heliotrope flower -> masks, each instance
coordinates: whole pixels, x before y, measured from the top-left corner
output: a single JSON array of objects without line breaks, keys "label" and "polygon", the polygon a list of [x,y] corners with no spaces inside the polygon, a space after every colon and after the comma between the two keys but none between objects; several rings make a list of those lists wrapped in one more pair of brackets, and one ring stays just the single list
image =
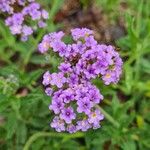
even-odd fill
[{"label": "heliotrope flower", "polygon": [[66,81],[66,78],[65,78],[63,73],[59,72],[61,73],[54,73],[51,75],[51,79],[50,83],[51,85],[55,85],[59,88],[61,88]]},{"label": "heliotrope flower", "polygon": [[77,103],[78,107],[77,108],[77,112],[80,113],[84,112],[84,113],[88,115],[91,111],[92,105],[92,104],[89,99],[88,97],[83,97],[85,98],[80,98]]},{"label": "heliotrope flower", "polygon": [[59,114],[64,107],[65,105],[62,99],[60,98],[54,99],[56,98],[54,98],[51,105],[50,104],[49,109],[54,111],[55,114]]},{"label": "heliotrope flower", "polygon": [[42,81],[43,85],[45,85],[45,86],[50,84],[51,80],[51,73],[50,75],[49,71],[48,71],[44,73],[43,78],[43,83]]},{"label": "heliotrope flower", "polygon": [[77,121],[77,125],[76,126],[77,130],[80,130],[85,132],[86,131],[92,127],[92,125],[87,121],[89,120],[84,119],[80,121]]},{"label": "heliotrope flower", "polygon": [[96,86],[92,84],[92,79],[98,78],[102,80],[106,86],[112,83],[118,83],[122,70],[122,61],[119,55],[111,45],[98,44],[93,35],[93,31],[85,28],[77,28],[71,30],[71,34],[73,38],[73,44],[67,44],[62,41],[64,34],[62,31],[52,33],[45,35],[43,39],[39,45],[39,51],[42,53],[46,53],[50,48],[61,57],[63,61],[58,67],[58,73],[50,73],[47,71],[43,76],[43,85],[47,87],[45,91],[47,95],[52,97],[52,101],[49,107],[49,109],[53,111],[56,116],[54,118],[50,126],[59,132],[64,131],[71,133],[79,131],[86,131],[91,128],[96,129],[100,127],[101,120],[103,120],[104,116],[96,107],[100,102],[104,98],[100,91]]},{"label": "heliotrope flower", "polygon": [[94,110],[96,111],[90,112],[88,120],[88,122],[95,125],[99,124],[99,121],[104,119],[103,113],[102,115],[98,109]]},{"label": "heliotrope flower", "polygon": [[75,133],[77,130],[76,126],[72,124],[68,124],[70,125],[67,125],[66,131],[68,131],[70,133]]},{"label": "heliotrope flower", "polygon": [[56,128],[54,129],[58,132],[65,131],[65,125],[64,121],[57,116],[55,116],[52,123],[51,122],[51,127]]},{"label": "heliotrope flower", "polygon": [[[36,2],[34,1],[36,0],[1,0],[0,3],[0,12],[4,12],[7,17],[5,21],[5,23],[9,28],[12,34],[15,35],[21,35],[21,40],[24,41],[28,40],[28,37],[33,33],[35,29],[35,25],[39,28],[44,28],[46,25],[45,21],[48,19],[49,15],[47,11],[41,8],[40,4]],[[34,21],[36,24],[33,26],[27,22],[26,18],[30,18],[30,20]]]},{"label": "heliotrope flower", "polygon": [[64,121],[68,124],[72,122],[72,119],[73,121],[76,117],[76,113],[75,115],[74,111],[72,107],[69,107],[62,109],[60,114],[60,118],[64,120],[66,120]]}]

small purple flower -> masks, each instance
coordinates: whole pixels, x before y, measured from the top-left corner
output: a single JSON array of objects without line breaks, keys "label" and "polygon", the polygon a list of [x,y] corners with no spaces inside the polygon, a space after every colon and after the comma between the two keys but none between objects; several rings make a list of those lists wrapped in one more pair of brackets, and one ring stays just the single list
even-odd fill
[{"label": "small purple flower", "polygon": [[87,79],[91,79],[92,78],[93,79],[97,77],[95,76],[97,76],[95,72],[96,68],[91,67],[93,66],[88,66],[84,71],[84,73]]},{"label": "small purple flower", "polygon": [[63,90],[62,89],[55,91],[53,94],[53,99],[59,99],[63,93]]},{"label": "small purple flower", "polygon": [[[33,21],[37,21],[39,27],[45,27],[46,25],[45,20],[48,19],[48,13],[46,10],[42,9],[39,3],[33,2],[36,0],[26,0],[28,1],[22,0],[17,0],[19,1],[13,0],[1,0],[0,3],[0,11],[5,12],[7,16],[8,13],[8,16],[5,21],[5,23],[10,29],[11,33],[15,35],[19,35],[21,36],[21,40],[24,41],[28,40],[28,35],[29,37],[32,33],[33,35],[33,28],[34,28],[30,23],[26,22],[26,18],[30,18]],[[20,9],[15,9],[15,12],[14,9],[16,7],[20,7]]]},{"label": "small purple flower", "polygon": [[67,107],[69,108],[62,109],[60,116],[61,119],[65,120],[66,123],[69,124],[73,121],[71,120],[74,120],[76,118],[76,114],[74,112],[72,107]]},{"label": "small purple flower", "polygon": [[52,79],[51,74],[50,75],[49,71],[48,71],[44,73],[43,78],[43,82],[42,82],[44,86],[45,84],[45,86],[49,85]]},{"label": "small purple flower", "polygon": [[75,41],[81,39],[79,38],[84,38],[88,36],[93,34],[93,31],[86,28],[80,28],[82,29],[78,28],[75,28],[77,29],[72,29],[71,32],[72,36]]},{"label": "small purple flower", "polygon": [[62,51],[63,48],[65,48],[65,46],[63,42],[61,42],[61,40],[64,35],[64,33],[60,31],[61,32],[56,32],[48,34],[44,36],[42,42],[39,44],[38,49],[41,53],[43,53],[47,52],[47,51],[51,46],[54,50],[52,51],[57,52],[59,49],[60,47]]},{"label": "small purple flower", "polygon": [[89,123],[95,125],[99,124],[100,121],[104,119],[104,115],[100,113],[100,110],[96,109],[95,111],[90,113],[88,116],[89,116],[88,121]]},{"label": "small purple flower", "polygon": [[84,97],[83,99],[79,99],[77,102],[78,106],[77,108],[77,112],[81,113],[84,112],[85,114],[89,114],[93,105],[92,104],[88,97]]},{"label": "small purple flower", "polygon": [[100,100],[104,99],[103,98],[103,97],[100,93],[97,88],[93,88],[89,90],[89,94],[90,98],[89,96],[90,101],[96,104],[100,103]]},{"label": "small purple flower", "polygon": [[42,10],[41,14],[42,14],[43,19],[48,19],[49,17],[49,15],[47,11],[46,10]]},{"label": "small purple flower", "polygon": [[23,35],[21,37],[21,41],[25,42],[26,41],[28,40],[28,37]]},{"label": "small purple flower", "polygon": [[21,25],[23,23],[24,19],[24,17],[22,13],[14,13],[12,17],[13,24],[16,25]]},{"label": "small purple flower", "polygon": [[76,125],[77,130],[80,130],[84,132],[91,128],[91,126],[87,120],[83,120],[81,121],[77,121],[77,127]]},{"label": "small purple flower", "polygon": [[53,104],[49,105],[49,109],[54,111],[55,114],[59,114],[62,109],[63,109],[65,104],[64,104],[62,99],[58,98],[60,99],[52,99],[52,103]]},{"label": "small purple flower", "polygon": [[47,26],[47,24],[43,21],[40,20],[38,23],[38,26],[41,28],[43,28]]},{"label": "small purple flower", "polygon": [[49,87],[45,89],[45,93],[49,96],[51,96],[53,92],[52,88],[49,88]]},{"label": "small purple flower", "polygon": [[68,89],[64,90],[64,91],[61,96],[61,97],[65,103],[69,103],[74,100],[75,96],[74,98],[74,91],[71,89]]},{"label": "small purple flower", "polygon": [[47,36],[45,36],[45,40],[42,41],[38,46],[38,48],[41,53],[46,53],[44,52],[48,51],[49,47],[50,49],[49,38],[48,40]]},{"label": "small purple flower", "polygon": [[69,124],[66,129],[69,133],[75,133],[77,130],[76,126],[72,124]]},{"label": "small purple flower", "polygon": [[75,70],[77,74],[81,74],[86,67],[86,61],[80,59],[76,65],[76,66]]},{"label": "small purple flower", "polygon": [[31,12],[29,13],[32,19],[32,20],[36,21],[34,20],[40,20],[41,18],[41,12],[37,10],[31,10],[33,11],[29,11]]},{"label": "small purple flower", "polygon": [[57,132],[65,131],[65,125],[64,121],[57,116],[55,116],[51,124],[50,124],[53,129],[54,127]]},{"label": "small purple flower", "polygon": [[20,25],[14,25],[10,27],[11,32],[13,35],[17,34],[21,34],[22,26]]},{"label": "small purple flower", "polygon": [[63,74],[64,73],[53,73],[51,76],[52,80],[50,81],[51,85],[55,85],[59,88],[61,88],[66,81],[66,79]]},{"label": "small purple flower", "polygon": [[78,89],[77,87],[76,94],[76,99],[78,100],[82,99],[81,100],[85,98],[88,98],[89,96],[88,92],[88,88],[86,86],[85,88],[83,84],[82,83]]},{"label": "small purple flower", "polygon": [[62,71],[64,73],[68,73],[72,71],[71,66],[71,64],[69,63],[61,63],[59,67],[58,67],[60,71]]},{"label": "small purple flower", "polygon": [[73,73],[69,75],[71,76],[68,77],[68,82],[70,86],[73,86],[78,84],[79,83],[79,79],[77,74]]},{"label": "small purple flower", "polygon": [[22,32],[24,36],[27,36],[32,34],[33,32],[32,28],[28,26],[24,25],[22,29]]},{"label": "small purple flower", "polygon": [[92,47],[96,45],[97,45],[97,41],[95,40],[93,36],[89,36],[85,38],[85,43],[87,47]]}]

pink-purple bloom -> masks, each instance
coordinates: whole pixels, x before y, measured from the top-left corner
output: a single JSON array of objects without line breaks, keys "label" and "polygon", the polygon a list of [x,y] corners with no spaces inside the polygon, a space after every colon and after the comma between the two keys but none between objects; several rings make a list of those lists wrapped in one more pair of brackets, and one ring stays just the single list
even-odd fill
[{"label": "pink-purple bloom", "polygon": [[68,124],[70,125],[67,125],[66,131],[68,131],[70,133],[75,133],[77,130],[76,126],[72,124]]},{"label": "pink-purple bloom", "polygon": [[53,129],[54,127],[57,132],[65,131],[65,122],[57,116],[55,116],[51,124],[50,124]]},{"label": "pink-purple bloom", "polygon": [[43,85],[45,85],[45,86],[50,84],[51,80],[51,73],[50,75],[49,71],[48,71],[44,73],[43,78],[43,83],[42,81]]},{"label": "pink-purple bloom", "polygon": [[80,113],[84,112],[84,113],[88,115],[90,112],[92,107],[92,103],[90,101],[88,97],[83,97],[85,98],[80,98],[78,102],[77,103],[78,107],[77,108],[77,112]]},{"label": "pink-purple bloom", "polygon": [[51,74],[51,82],[50,80],[51,85],[55,85],[59,88],[61,88],[66,81],[66,78],[65,78],[63,73],[59,72],[61,73],[55,73]]},{"label": "pink-purple bloom", "polygon": [[54,98],[51,105],[50,104],[49,109],[54,111],[55,114],[59,114],[64,107],[65,105],[62,99],[58,98],[56,99]]},{"label": "pink-purple bloom", "polygon": [[63,42],[64,33],[61,31],[52,33],[45,35],[38,48],[41,53],[46,53],[50,48],[61,57],[63,61],[58,67],[58,73],[52,73],[46,72],[43,76],[43,85],[46,86],[46,94],[52,97],[52,101],[49,107],[56,115],[53,120],[51,126],[53,128],[58,132],[65,131],[72,133],[79,131],[86,131],[91,128],[96,129],[100,127],[101,120],[103,120],[104,116],[96,107],[100,103],[103,97],[100,91],[96,86],[92,84],[92,79],[98,78],[102,80],[106,86],[112,83],[118,83],[122,70],[122,65],[123,63],[118,53],[116,52],[114,47],[110,45],[98,44],[93,35],[93,31],[89,29],[83,28],[77,28],[71,30],[71,34],[73,39],[73,44],[67,44]]},{"label": "pink-purple bloom", "polygon": [[[36,2],[34,1],[36,0],[1,0],[0,3],[0,12],[4,12],[7,17],[5,21],[5,23],[9,28],[12,34],[15,35],[19,35],[21,36],[21,40],[24,41],[28,40],[28,37],[34,32],[35,28],[35,26],[34,27],[25,19],[28,18],[29,18],[36,23],[36,26],[39,28],[43,28],[46,26],[46,22],[44,22],[48,19],[49,15],[47,11],[41,8],[40,4]],[[19,10],[15,9],[14,7],[19,7]]]},{"label": "pink-purple bloom", "polygon": [[80,130],[84,132],[91,128],[93,126],[87,121],[89,120],[84,119],[80,121],[77,121],[77,130]]},{"label": "pink-purple bloom", "polygon": [[65,108],[61,110],[60,117],[61,119],[65,120],[66,123],[69,124],[73,121],[71,120],[74,120],[76,117],[76,113],[75,115],[74,111],[72,107],[67,107],[69,108]]},{"label": "pink-purple bloom", "polygon": [[89,115],[88,122],[95,125],[99,124],[99,120],[100,121],[104,119],[104,115],[100,113],[100,112],[97,108],[96,110],[92,112],[92,110]]}]

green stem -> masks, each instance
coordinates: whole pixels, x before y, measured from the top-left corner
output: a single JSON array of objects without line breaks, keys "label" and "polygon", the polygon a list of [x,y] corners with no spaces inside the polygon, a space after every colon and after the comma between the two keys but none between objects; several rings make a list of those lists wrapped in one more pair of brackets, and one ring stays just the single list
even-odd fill
[{"label": "green stem", "polygon": [[79,138],[84,137],[84,133],[79,132],[77,133],[72,134],[62,133],[57,133],[43,132],[40,132],[33,134],[26,143],[23,149],[24,150],[29,150],[30,147],[33,142],[37,139],[41,137],[56,137],[63,138],[61,137],[68,139],[75,138]]},{"label": "green stem", "polygon": [[110,122],[117,128],[121,127],[120,126],[120,124],[111,116],[107,113],[104,109],[97,105],[97,106],[100,110],[101,112],[109,122]]},{"label": "green stem", "polygon": [[37,46],[43,35],[44,32],[46,32],[42,30],[42,32],[41,30],[36,40],[33,39],[35,38],[32,39],[33,43],[33,45],[29,51],[28,52],[24,60],[24,64],[23,62],[24,66],[23,68],[24,70],[26,66],[30,60],[31,57],[33,52],[34,52],[37,47]]}]

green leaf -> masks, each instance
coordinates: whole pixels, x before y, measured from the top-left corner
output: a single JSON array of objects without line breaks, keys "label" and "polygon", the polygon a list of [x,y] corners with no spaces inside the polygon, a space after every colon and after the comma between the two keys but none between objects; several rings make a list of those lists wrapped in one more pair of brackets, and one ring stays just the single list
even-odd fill
[{"label": "green leaf", "polygon": [[3,21],[0,20],[0,33],[3,37],[6,43],[10,46],[14,45],[15,41],[15,40],[14,36],[13,36],[8,28],[8,27],[5,26]]},{"label": "green leaf", "polygon": [[133,77],[133,70],[129,65],[125,65],[124,69],[125,71],[125,81],[126,91],[124,91],[128,94],[132,93],[131,92],[134,80]]},{"label": "green leaf", "polygon": [[18,144],[20,143],[24,144],[27,138],[27,128],[25,124],[23,122],[19,121],[18,123],[17,132],[16,131],[17,136]]},{"label": "green leaf", "polygon": [[8,115],[7,120],[6,127],[7,131],[7,135],[6,138],[8,139],[12,138],[13,134],[16,132],[17,126],[17,119],[15,113],[12,112]]},{"label": "green leaf", "polygon": [[2,94],[0,94],[0,112],[4,111],[10,104],[7,96]]},{"label": "green leaf", "polygon": [[24,79],[22,79],[23,83],[23,84],[27,85],[31,85],[32,84],[42,75],[43,71],[41,69],[37,69],[37,70],[31,72],[27,74],[24,74],[22,78]]},{"label": "green leaf", "polygon": [[128,142],[124,142],[121,146],[123,150],[136,150],[137,149],[134,141],[126,141]]}]

